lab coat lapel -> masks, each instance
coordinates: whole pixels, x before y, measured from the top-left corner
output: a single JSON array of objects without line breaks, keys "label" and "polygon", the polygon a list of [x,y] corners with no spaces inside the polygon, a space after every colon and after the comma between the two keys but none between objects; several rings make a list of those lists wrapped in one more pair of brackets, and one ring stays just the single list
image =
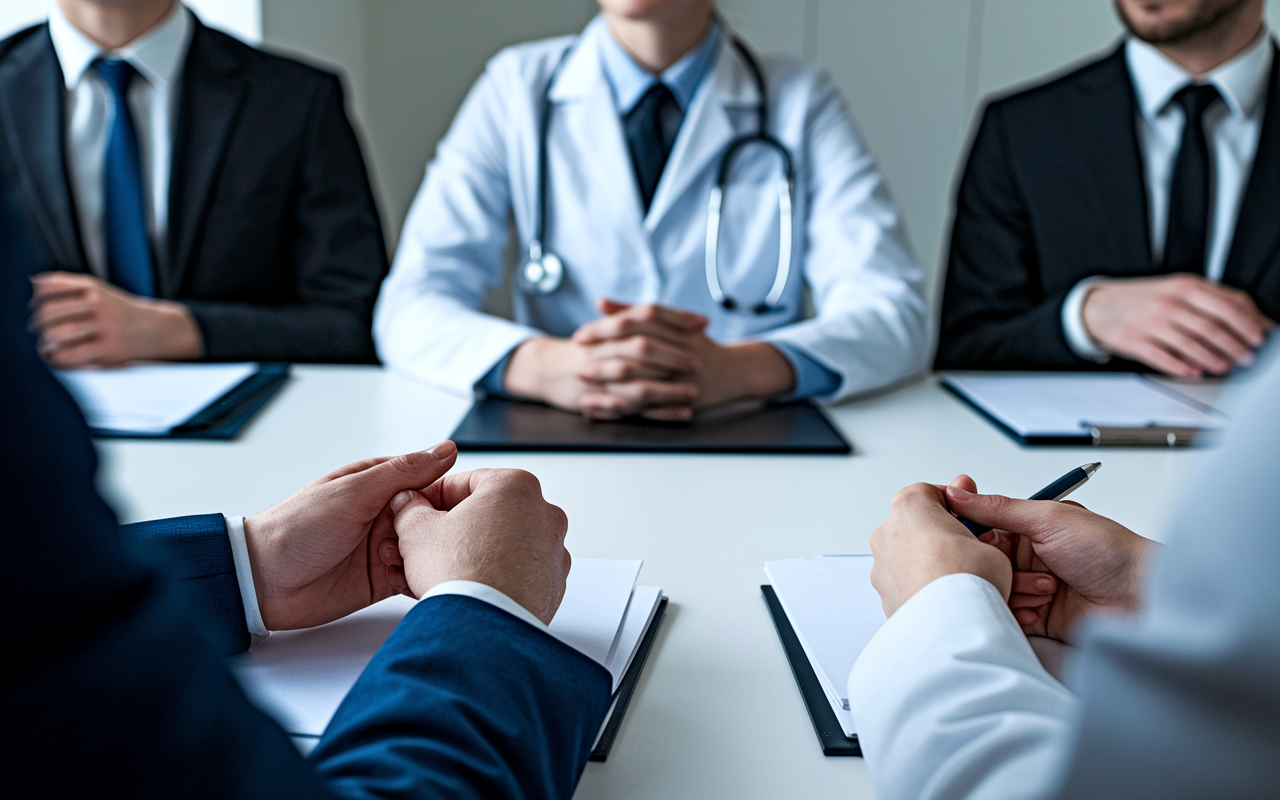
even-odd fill
[{"label": "lab coat lapel", "polygon": [[58,269],[86,272],[86,260],[83,253],[64,156],[65,123],[63,78],[46,24],[15,46],[0,72],[0,104],[4,137],[8,140],[11,156],[35,223],[46,243]]},{"label": "lab coat lapel", "polygon": [[[589,214],[598,219],[614,220],[618,228],[631,240],[636,252],[643,254],[646,268],[651,271],[656,269],[650,245],[642,227],[643,215],[638,184],[611,88],[601,66],[597,36],[610,34],[602,23],[588,30],[566,62],[549,97],[555,105],[552,114],[552,143],[550,171],[554,173],[558,167],[554,142],[565,142],[575,163],[591,165],[591,183],[612,188],[600,194],[609,200],[611,207],[593,210]],[[556,135],[557,128],[568,135]]]},{"label": "lab coat lapel", "polygon": [[753,109],[759,103],[759,94],[748,68],[732,43],[732,34],[726,30],[715,64],[690,104],[655,192],[654,198],[644,223],[646,231],[652,231],[702,176],[705,169],[715,170],[729,143],[744,131],[737,130],[730,112],[740,109]]},{"label": "lab coat lapel", "polygon": [[185,68],[174,149],[170,194],[169,260],[165,270],[160,271],[160,296],[172,297],[179,291],[184,276],[192,261],[205,214],[247,87],[236,61],[220,49],[197,19]]}]

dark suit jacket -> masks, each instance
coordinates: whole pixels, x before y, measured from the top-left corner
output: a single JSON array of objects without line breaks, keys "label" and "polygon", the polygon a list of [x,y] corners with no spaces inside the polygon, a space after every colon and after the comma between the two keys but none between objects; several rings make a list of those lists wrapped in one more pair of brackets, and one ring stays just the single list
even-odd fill
[{"label": "dark suit jacket", "polygon": [[[0,756],[6,797],[261,798],[569,798],[608,708],[611,680],[602,666],[507,613],[472,598],[442,596],[423,601],[408,614],[359,679],[309,759],[304,760],[281,729],[249,703],[219,659],[245,646],[245,625],[231,555],[220,514],[120,528],[93,486],[94,454],[83,418],[40,361],[23,326],[29,289],[14,270],[0,270],[0,484],[6,573],[0,591],[6,622],[6,656],[0,662],[0,717],[9,729]],[[0,264],[14,264],[14,234],[0,210]]]},{"label": "dark suit jacket", "polygon": [[[335,76],[250,47],[196,22],[183,73],[171,172],[167,252],[155,254],[157,295],[187,304],[202,331],[208,360],[376,361],[371,335],[372,307],[388,265],[380,223],[356,136],[345,114],[341,85]],[[65,87],[47,25],[41,24],[0,42],[0,180],[17,184],[35,236],[36,269],[88,272],[65,161]]]},{"label": "dark suit jacket", "polygon": [[[1136,102],[1122,47],[1105,58],[1048,83],[991,103],[985,111],[958,189],[943,303],[936,369],[1098,369],[1099,365],[1074,356],[1061,329],[1061,308],[1066,295],[1077,282],[1092,275],[1126,277],[1157,274],[1151,251],[1145,183],[1135,124]],[[1268,317],[1280,318],[1280,54],[1273,63],[1259,143],[1225,267],[1223,283],[1246,290]],[[1138,369],[1134,362],[1115,358],[1104,369]]]}]

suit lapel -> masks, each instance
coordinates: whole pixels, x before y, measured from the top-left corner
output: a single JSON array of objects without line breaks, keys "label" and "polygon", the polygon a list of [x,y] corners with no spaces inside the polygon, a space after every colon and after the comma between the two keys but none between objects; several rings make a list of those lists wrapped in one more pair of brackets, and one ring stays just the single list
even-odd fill
[{"label": "suit lapel", "polygon": [[1081,107],[1062,109],[1061,121],[1075,147],[1076,156],[1089,188],[1084,193],[1088,209],[1100,222],[1098,229],[1107,231],[1115,252],[1116,274],[1138,275],[1155,273],[1156,268],[1152,257],[1145,179],[1135,121],[1137,105],[1122,45],[1080,84]]},{"label": "suit lapel", "polygon": [[86,271],[65,160],[64,81],[46,24],[16,46],[0,69],[0,107],[3,113],[3,126],[19,181],[27,198],[34,222],[45,240],[59,270]]},{"label": "suit lapel", "polygon": [[1222,280],[1229,285],[1248,290],[1258,285],[1269,270],[1280,269],[1280,155],[1280,53],[1273,44],[1273,55],[1263,120],[1251,173],[1240,205],[1232,243]]},{"label": "suit lapel", "polygon": [[217,45],[206,27],[197,20],[183,75],[170,184],[169,257],[167,267],[160,276],[160,295],[170,297],[177,292],[190,265],[212,190],[225,158],[226,147],[247,92],[247,87],[237,62]]}]

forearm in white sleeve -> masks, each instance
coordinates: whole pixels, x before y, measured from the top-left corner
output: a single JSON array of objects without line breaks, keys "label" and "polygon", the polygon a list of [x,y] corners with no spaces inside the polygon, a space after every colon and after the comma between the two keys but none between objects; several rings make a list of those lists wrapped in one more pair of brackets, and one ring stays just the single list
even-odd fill
[{"label": "forearm in white sleeve", "polygon": [[1019,800],[1054,797],[1065,771],[1077,713],[1077,701],[1069,690],[1044,670],[1001,596],[989,582],[974,575],[956,574],[933,581],[897,610],[862,653],[849,678],[849,698],[859,740],[877,796],[882,800],[949,800],[985,798]]},{"label": "forearm in white sleeve", "polygon": [[908,245],[899,212],[888,193],[882,174],[864,145],[836,89],[823,74],[812,99],[805,133],[810,153],[805,163],[808,192],[804,274],[812,295],[817,316],[764,334],[762,340],[790,344],[842,377],[838,390],[822,400],[833,402],[907,379],[925,370],[930,338],[928,312],[923,296],[923,274]]},{"label": "forearm in white sleeve", "polygon": [[390,274],[384,282],[375,308],[373,332],[379,358],[392,369],[465,394],[506,354],[539,331],[480,311],[487,293],[499,289],[503,279],[503,251],[508,239],[510,188],[504,133],[507,112],[487,70],[472,89],[438,149],[406,219]]}]

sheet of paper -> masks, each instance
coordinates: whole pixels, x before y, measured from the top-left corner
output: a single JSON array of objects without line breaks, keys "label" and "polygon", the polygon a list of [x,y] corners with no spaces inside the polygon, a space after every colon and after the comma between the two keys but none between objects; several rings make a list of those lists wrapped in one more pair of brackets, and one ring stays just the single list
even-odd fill
[{"label": "sheet of paper", "polygon": [[[367,664],[416,601],[398,595],[338,621],[309,630],[277,632],[245,654],[230,659],[231,670],[252,700],[293,735],[319,736]],[[635,586],[642,561],[575,559],[564,598],[551,627],[552,633],[593,658],[610,670],[616,688],[655,611],[661,589]]]},{"label": "sheet of paper", "polygon": [[257,363],[232,364],[182,364],[148,365],[109,369],[60,370],[54,372],[77,402],[92,428],[139,434],[163,434],[183,423],[256,372]]},{"label": "sheet of paper", "polygon": [[856,733],[848,702],[847,686],[850,673],[859,655],[886,620],[879,596],[870,583],[870,575],[873,559],[869,556],[830,556],[766,562],[766,573],[847,737]]},{"label": "sheet of paper", "polygon": [[1136,374],[1056,373],[1015,373],[1011,374],[956,374],[945,376],[944,381],[976,405],[1023,437],[1082,435],[1087,425],[1123,427],[1168,426],[1203,428],[1219,428],[1225,423],[1225,417],[1185,394],[1178,393]]},{"label": "sheet of paper", "polygon": [[627,671],[633,662],[637,649],[655,614],[663,594],[659,587],[639,585],[635,588],[618,636],[618,640],[606,666],[613,678],[612,690],[616,691]]}]

